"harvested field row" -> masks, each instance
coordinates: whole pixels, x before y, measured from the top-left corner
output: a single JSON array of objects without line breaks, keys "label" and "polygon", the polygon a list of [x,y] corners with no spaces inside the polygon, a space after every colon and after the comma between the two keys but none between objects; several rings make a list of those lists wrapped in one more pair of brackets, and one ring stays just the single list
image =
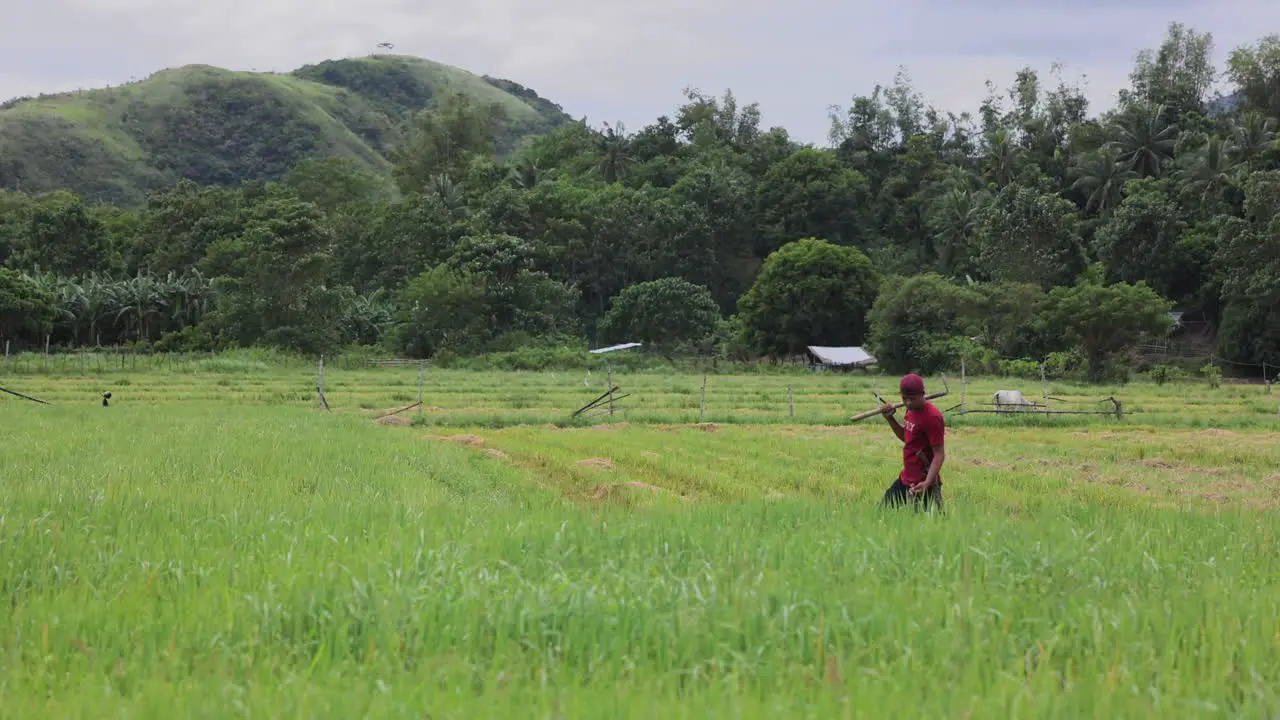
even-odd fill
[{"label": "harvested field row", "polygon": [[[709,375],[705,402],[701,393],[702,376],[674,376],[655,373],[615,374],[614,381],[628,396],[617,403],[611,416],[606,404],[575,420],[573,413],[606,391],[604,376],[579,373],[475,373],[429,370],[422,388],[423,409],[403,414],[428,425],[459,426],[537,424],[597,424],[605,421],[666,424],[695,422],[844,425],[850,415],[875,407],[873,389],[890,393],[892,382],[885,378],[821,373],[794,376],[740,375]],[[1107,414],[1017,418],[989,415],[949,415],[953,426],[1004,426],[1035,422],[1057,427],[1150,425],[1163,427],[1280,430],[1280,394],[1270,395],[1261,386],[1159,386],[1143,383],[1101,388],[1050,382],[1051,409],[1108,411],[1107,396],[1121,399],[1126,417],[1119,421]],[[228,402],[318,408],[317,372],[278,370],[259,374],[167,373],[112,374],[95,377],[17,376],[11,381],[32,394],[55,403],[95,403],[102,392],[110,390],[118,401],[148,404]],[[381,414],[418,402],[418,371],[392,368],[380,370],[326,372],[325,397],[329,408],[338,413]],[[962,394],[959,381],[951,379],[951,394],[937,402],[942,409],[952,409],[964,399],[970,409],[990,408],[990,395],[998,389],[1022,389],[1029,400],[1042,402],[1036,384],[1021,379],[973,379]],[[940,378],[929,378],[931,389],[941,386]]]}]

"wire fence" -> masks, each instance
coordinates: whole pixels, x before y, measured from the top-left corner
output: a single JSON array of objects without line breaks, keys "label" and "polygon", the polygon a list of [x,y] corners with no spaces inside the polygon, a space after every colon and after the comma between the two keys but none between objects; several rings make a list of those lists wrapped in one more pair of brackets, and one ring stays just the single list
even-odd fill
[{"label": "wire fence", "polygon": [[[247,372],[316,367],[316,359],[268,351],[154,352],[118,347],[66,352],[6,352],[0,362],[0,374],[90,375],[159,371],[196,373],[201,372]],[[1195,358],[1194,369],[1188,369],[1190,356],[1182,356],[1184,363],[1177,365],[1147,361],[1147,369],[1124,381],[1187,384],[1228,384],[1261,385],[1269,392],[1280,376],[1280,359],[1255,364],[1233,361],[1210,354]],[[419,359],[355,354],[335,353],[322,359],[330,368],[345,370],[392,370],[404,368],[433,367],[433,362]],[[972,374],[976,377],[1036,379],[1046,372],[1046,363],[1026,358],[997,357],[1000,368]],[[851,371],[807,363],[798,359],[784,364],[795,370],[884,375],[876,366]],[[697,365],[718,368],[710,373],[749,371],[746,364],[721,362],[717,365],[708,361]],[[1084,380],[1082,369],[1074,368],[1066,375],[1050,372],[1050,380]],[[702,373],[690,367],[672,366],[671,372],[678,374]],[[951,373],[955,377],[963,372],[963,361],[957,360]],[[1144,346],[1137,346],[1133,352],[1149,359]],[[548,372],[565,369],[549,367]]]},{"label": "wire fence", "polygon": [[[281,365],[253,359],[253,351],[238,354],[194,353],[153,354],[120,352],[10,356],[9,375],[0,374],[0,386],[57,405],[99,404],[110,391],[112,407],[161,402],[229,402],[310,407],[325,413],[355,413],[393,424],[492,427],[515,425],[619,423],[844,424],[859,414],[877,415],[881,397],[897,402],[898,375],[875,370],[810,372],[800,369],[784,374],[684,371],[607,365],[604,369],[562,369],[531,372],[434,368],[420,360],[352,358],[315,361],[300,359]],[[1225,410],[1236,424],[1274,422],[1280,410],[1270,387],[1237,386],[1217,392],[1202,388],[1158,387],[1146,378],[1127,388],[1121,383],[1090,384],[1069,378],[969,375],[961,362],[955,372],[924,373],[931,393],[946,389],[948,397],[934,402],[943,412],[999,422],[998,416],[1055,415],[1139,416],[1150,422],[1219,423]]]}]

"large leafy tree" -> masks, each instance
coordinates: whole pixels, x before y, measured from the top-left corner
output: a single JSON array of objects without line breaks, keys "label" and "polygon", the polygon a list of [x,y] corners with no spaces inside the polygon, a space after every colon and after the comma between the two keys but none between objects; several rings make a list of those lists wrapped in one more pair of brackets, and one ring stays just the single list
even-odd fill
[{"label": "large leafy tree", "polygon": [[974,316],[983,298],[973,289],[959,285],[940,275],[929,273],[906,278],[890,278],[885,282],[868,315],[869,329],[869,344],[880,366],[891,372],[917,371],[927,373],[951,366],[956,348],[963,346],[963,340],[977,332]]},{"label": "large leafy tree", "polygon": [[1250,107],[1254,108],[1267,117],[1280,117],[1280,34],[1270,34],[1260,39],[1255,45],[1237,48],[1229,54],[1226,73]]},{"label": "large leafy tree", "polygon": [[866,337],[866,314],[873,304],[882,278],[868,257],[857,248],[843,247],[818,238],[805,238],[788,244],[768,257],[754,284],[738,303],[738,311],[748,345],[761,354],[780,356],[801,352],[809,345],[860,345]]},{"label": "large leafy tree", "polygon": [[1119,351],[1141,342],[1144,338],[1163,335],[1173,323],[1169,315],[1171,304],[1142,282],[1105,284],[1099,280],[1098,273],[1084,275],[1078,284],[1070,287],[1058,287],[1049,292],[1044,302],[1039,319],[1048,332],[1062,332],[1065,339],[1077,344],[1083,351],[1088,363],[1089,376],[1094,381],[1105,378],[1109,362]]},{"label": "large leafy tree", "polygon": [[1221,227],[1215,261],[1222,275],[1222,292],[1225,303],[1221,342],[1223,349],[1229,358],[1238,362],[1276,364],[1280,357],[1280,170],[1253,173],[1245,183],[1245,217],[1226,219]]},{"label": "large leafy tree", "polygon": [[21,272],[6,268],[0,268],[0,346],[6,341],[20,339],[21,335],[29,333],[32,339],[38,340],[50,329],[57,315],[56,296]]},{"label": "large leafy tree", "polygon": [[1075,207],[1068,201],[1048,191],[1046,185],[1042,182],[1032,185],[1012,184],[1002,189],[981,211],[978,223],[978,259],[982,273],[991,279],[1033,282],[1045,288],[1071,283],[1083,269],[1087,259]]},{"label": "large leafy tree", "polygon": [[499,106],[491,104],[478,104],[465,94],[455,92],[442,97],[436,110],[420,114],[407,139],[392,155],[396,163],[395,176],[402,191],[407,193],[447,187],[457,182],[468,174],[470,164],[476,157],[485,157],[493,154],[505,114]]},{"label": "large leafy tree", "polygon": [[120,255],[111,244],[109,236],[101,220],[93,214],[77,196],[67,191],[56,191],[38,198],[29,210],[27,231],[10,264],[17,267],[62,275],[68,275],[87,271],[110,272],[120,267]]},{"label": "large leafy tree", "polygon": [[0,267],[6,266],[15,253],[19,251],[29,234],[29,226],[32,201],[26,194],[0,190]]},{"label": "large leafy tree", "polygon": [[1207,33],[1199,33],[1181,23],[1173,22],[1167,26],[1165,36],[1159,47],[1140,51],[1130,76],[1131,89],[1122,91],[1123,102],[1162,107],[1166,110],[1164,120],[1174,123],[1185,114],[1203,112],[1209,93],[1217,74],[1212,58],[1214,48],[1213,37]]},{"label": "large leafy tree", "polygon": [[804,149],[773,165],[766,173],[757,190],[757,201],[760,208],[764,247],[770,251],[800,237],[817,237],[839,244],[856,244],[863,236],[863,223],[869,191],[867,180],[856,171],[840,167],[833,155],[812,149]]},{"label": "large leafy tree", "polygon": [[1097,256],[1104,264],[1111,279],[1130,283],[1145,279],[1159,292],[1167,297],[1182,296],[1193,288],[1179,286],[1184,276],[1193,275],[1198,269],[1190,265],[1191,259],[1182,256],[1176,251],[1185,226],[1171,197],[1171,188],[1168,182],[1145,179],[1130,184],[1127,196],[1096,232],[1094,239]]},{"label": "large leafy tree", "polygon": [[706,288],[675,277],[669,277],[628,286],[613,299],[610,309],[600,322],[600,337],[605,342],[622,342],[635,341],[666,350],[679,345],[697,343],[712,334],[721,319],[718,307]]},{"label": "large leafy tree", "polygon": [[341,294],[324,283],[332,264],[332,237],[317,206],[286,197],[269,197],[256,204],[249,213],[242,234],[216,240],[209,247],[200,269],[217,278],[223,301],[209,319],[222,334],[244,346],[260,342],[318,353],[338,343],[341,309],[336,303]]},{"label": "large leafy tree", "polygon": [[430,357],[443,350],[459,353],[477,352],[496,347],[495,343],[510,343],[512,337],[523,337],[523,341],[577,331],[571,312],[578,295],[574,288],[534,269],[533,248],[527,243],[510,235],[465,237],[448,259],[412,279],[400,292],[397,338],[401,350],[418,357]]}]

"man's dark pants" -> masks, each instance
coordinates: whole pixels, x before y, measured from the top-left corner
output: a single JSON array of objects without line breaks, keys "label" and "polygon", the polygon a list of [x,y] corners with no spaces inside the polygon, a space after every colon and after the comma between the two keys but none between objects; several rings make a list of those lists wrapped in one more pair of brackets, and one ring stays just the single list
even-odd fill
[{"label": "man's dark pants", "polygon": [[909,488],[899,477],[887,490],[882,501],[883,505],[889,507],[899,507],[906,504],[910,501],[914,509],[919,512],[923,503],[925,508],[932,506],[936,507],[940,512],[943,508],[941,488],[941,483],[935,483],[922,493],[914,495],[909,494]]}]

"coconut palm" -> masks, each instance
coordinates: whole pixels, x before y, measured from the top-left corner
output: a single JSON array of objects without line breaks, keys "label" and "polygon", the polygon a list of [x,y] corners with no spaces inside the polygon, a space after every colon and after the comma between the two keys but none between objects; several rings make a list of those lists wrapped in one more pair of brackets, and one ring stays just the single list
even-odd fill
[{"label": "coconut palm", "polygon": [[1123,189],[1126,182],[1139,176],[1121,156],[1118,150],[1111,146],[1105,146],[1095,151],[1078,157],[1069,174],[1075,179],[1070,189],[1087,194],[1086,211],[1099,213],[1104,215],[1117,206],[1123,197]]},{"label": "coconut palm", "polygon": [[968,254],[970,242],[974,235],[983,205],[987,198],[986,193],[960,189],[953,189],[943,194],[931,205],[926,222],[936,242],[939,256],[939,266],[943,273],[953,273],[964,270],[960,266],[961,262]]},{"label": "coconut palm", "polygon": [[993,182],[999,187],[1003,187],[1012,182],[1017,175],[1021,160],[1021,155],[1020,151],[1010,138],[1008,131],[1004,128],[999,128],[988,137],[987,152],[982,164],[984,174],[989,181]]},{"label": "coconut palm", "polygon": [[595,150],[599,159],[595,169],[607,183],[614,183],[626,176],[635,162],[630,153],[630,137],[626,134],[624,125],[620,121],[615,128],[605,123],[605,131],[597,135],[594,142]]},{"label": "coconut palm", "polygon": [[532,189],[540,183],[543,177],[543,173],[536,159],[526,158],[519,159],[510,169],[507,178],[508,182],[518,188],[527,190]]},{"label": "coconut palm", "polygon": [[1164,105],[1138,106],[1113,121],[1110,128],[1114,138],[1106,145],[1119,153],[1119,160],[1130,170],[1143,177],[1160,177],[1165,162],[1172,158],[1178,129],[1177,125],[1169,123],[1166,119],[1166,109]]},{"label": "coconut palm", "polygon": [[462,188],[446,173],[441,173],[432,176],[429,181],[429,190],[435,193],[447,208],[459,208],[464,200]]},{"label": "coconut palm", "polygon": [[1251,110],[1242,117],[1240,121],[1232,130],[1232,151],[1231,160],[1237,165],[1249,170],[1256,169],[1263,153],[1271,148],[1276,136],[1276,120],[1266,116],[1255,110]]},{"label": "coconut palm", "polygon": [[1186,166],[1178,171],[1177,178],[1187,187],[1188,191],[1195,193],[1202,205],[1208,205],[1213,198],[1217,198],[1223,190],[1232,184],[1243,164],[1233,159],[1239,154],[1236,146],[1228,139],[1215,135],[1208,138],[1203,148],[1195,152]]}]

